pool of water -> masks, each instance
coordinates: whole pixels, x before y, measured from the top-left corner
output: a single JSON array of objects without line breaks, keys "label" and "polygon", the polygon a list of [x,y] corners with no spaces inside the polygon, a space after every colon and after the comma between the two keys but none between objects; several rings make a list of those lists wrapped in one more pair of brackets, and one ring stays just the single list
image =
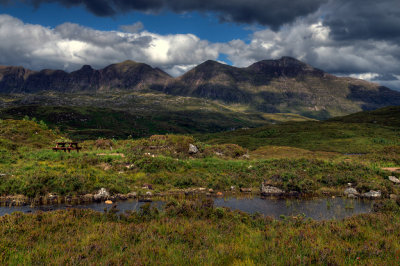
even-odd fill
[{"label": "pool of water", "polygon": [[[242,198],[230,197],[228,198],[214,198],[214,205],[217,207],[227,207],[234,210],[238,210],[252,214],[259,213],[266,216],[270,216],[275,218],[279,218],[283,215],[288,216],[304,215],[315,220],[340,219],[358,214],[371,212],[373,201],[341,198],[309,199],[275,199],[254,197],[252,198]],[[103,212],[105,209],[109,209],[113,206],[102,203],[91,203],[72,207],[64,205],[44,206],[32,207],[28,206],[14,207],[0,207],[0,216],[17,211],[25,213],[30,213],[40,211],[51,211],[60,209],[73,208],[90,209]],[[136,200],[122,201],[117,203],[117,209],[121,212],[139,210],[144,203]],[[151,204],[161,209],[165,202],[160,201],[156,201]]]}]

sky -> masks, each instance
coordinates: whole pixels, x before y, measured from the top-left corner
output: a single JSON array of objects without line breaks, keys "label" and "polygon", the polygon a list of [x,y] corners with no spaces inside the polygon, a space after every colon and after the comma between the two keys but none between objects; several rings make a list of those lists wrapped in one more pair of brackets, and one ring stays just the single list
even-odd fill
[{"label": "sky", "polygon": [[400,90],[400,0],[186,0],[0,0],[0,65],[19,65],[35,70],[47,68],[74,71],[87,64],[99,69],[111,64],[127,60],[142,62],[161,69],[174,76],[178,76],[206,60],[215,60],[239,67],[244,67],[261,60],[291,56],[330,73],[342,76],[350,76],[376,82],[393,89]]}]

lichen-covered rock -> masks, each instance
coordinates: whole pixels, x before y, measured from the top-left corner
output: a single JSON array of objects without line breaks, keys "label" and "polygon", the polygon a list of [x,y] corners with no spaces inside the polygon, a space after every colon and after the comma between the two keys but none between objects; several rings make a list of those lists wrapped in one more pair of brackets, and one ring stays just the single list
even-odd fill
[{"label": "lichen-covered rock", "polygon": [[377,191],[369,190],[371,191],[362,194],[363,197],[365,198],[374,199],[381,198],[382,194],[381,196],[381,191]]},{"label": "lichen-covered rock", "polygon": [[394,176],[389,176],[388,179],[392,182],[396,184],[400,184],[400,180]]},{"label": "lichen-covered rock", "polygon": [[130,198],[136,198],[137,196],[137,192],[131,192],[127,194],[127,197]]},{"label": "lichen-covered rock", "polygon": [[194,154],[198,153],[198,149],[195,145],[191,144],[189,144],[189,151],[188,149],[189,154]]},{"label": "lichen-covered rock", "polygon": [[85,202],[89,202],[93,201],[93,197],[94,198],[93,194],[86,194],[82,196],[82,200]]},{"label": "lichen-covered rock", "polygon": [[93,196],[94,200],[98,201],[103,200],[105,200],[109,198],[110,196],[109,192],[104,188],[101,188],[98,192],[98,193]]},{"label": "lichen-covered rock", "polygon": [[345,189],[343,193],[344,193],[344,195],[350,198],[354,198],[358,196],[359,196],[359,192],[355,189],[350,187],[346,189]]},{"label": "lichen-covered rock", "polygon": [[282,190],[276,187],[268,185],[263,182],[264,183],[261,183],[260,191],[261,189],[261,194],[265,196],[276,196],[283,195],[285,192]]}]

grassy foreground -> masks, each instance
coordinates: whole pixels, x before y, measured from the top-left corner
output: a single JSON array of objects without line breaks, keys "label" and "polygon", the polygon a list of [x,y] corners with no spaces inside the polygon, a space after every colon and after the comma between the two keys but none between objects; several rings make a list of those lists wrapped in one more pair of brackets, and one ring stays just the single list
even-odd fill
[{"label": "grassy foreground", "polygon": [[325,221],[319,222],[298,217],[277,220],[213,207],[212,202],[207,200],[200,202],[168,202],[164,211],[160,212],[145,205],[139,212],[122,215],[117,215],[110,213],[103,214],[92,211],[74,209],[70,210],[31,214],[14,213],[0,218],[0,263],[4,265],[41,264],[90,264],[113,265],[131,264],[140,265],[212,265],[306,265],[313,264],[336,265],[352,264],[369,265],[381,265],[396,264],[400,262],[400,217],[397,206],[390,212],[386,212],[361,215],[340,221]]}]

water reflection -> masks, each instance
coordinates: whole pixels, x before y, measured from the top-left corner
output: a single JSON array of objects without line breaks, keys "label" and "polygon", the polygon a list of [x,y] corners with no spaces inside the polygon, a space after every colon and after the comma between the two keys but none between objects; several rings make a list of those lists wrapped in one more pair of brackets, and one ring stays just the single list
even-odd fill
[{"label": "water reflection", "polygon": [[[327,199],[276,199],[253,197],[230,197],[226,198],[214,198],[214,204],[218,207],[227,207],[236,210],[240,210],[251,214],[258,213],[276,218],[283,216],[288,216],[304,215],[307,217],[318,220],[333,219],[340,219],[357,214],[371,212],[373,201],[341,198]],[[49,211],[61,209],[71,208],[71,206],[61,205],[47,206],[31,207],[27,206],[15,207],[0,207],[0,216],[17,211],[27,213],[39,211]],[[144,203],[136,200],[129,200],[127,201],[118,202],[117,209],[121,212],[139,210]],[[104,203],[93,203],[84,205],[74,206],[72,208],[90,209],[102,212],[106,209],[110,209],[113,205],[108,205]],[[163,208],[164,202],[160,201],[156,201],[151,204],[158,208]]]}]

